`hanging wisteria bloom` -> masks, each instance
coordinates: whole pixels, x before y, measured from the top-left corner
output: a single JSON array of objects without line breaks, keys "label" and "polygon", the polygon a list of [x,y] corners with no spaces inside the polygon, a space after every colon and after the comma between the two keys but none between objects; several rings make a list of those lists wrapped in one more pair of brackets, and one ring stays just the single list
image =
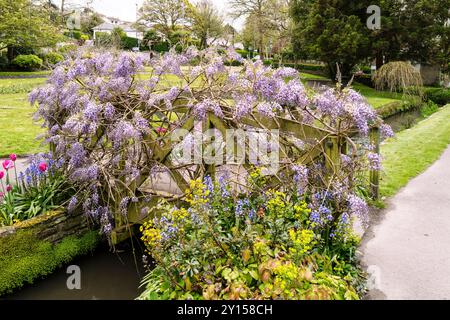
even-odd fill
[{"label": "hanging wisteria bloom", "polygon": [[[323,162],[294,167],[310,148],[314,149],[322,142],[316,137],[292,137],[292,130],[303,127],[309,132],[320,132],[326,136],[352,137],[357,133],[367,135],[371,127],[380,126],[383,136],[392,136],[392,130],[383,123],[361,95],[350,89],[328,89],[315,92],[303,85],[298,71],[292,68],[274,69],[264,65],[262,61],[245,61],[231,47],[221,55],[216,47],[201,51],[193,47],[180,54],[173,50],[151,60],[134,53],[96,51],[90,48],[80,50],[77,54],[58,65],[44,86],[33,91],[29,97],[31,103],[39,106],[36,115],[47,129],[46,140],[50,143],[56,159],[60,159],[68,172],[68,176],[80,191],[69,203],[70,209],[81,207],[89,217],[95,217],[107,234],[114,229],[114,215],[127,213],[132,208],[139,214],[141,200],[147,198],[141,188],[149,179],[167,174],[177,180],[206,171],[197,168],[203,162],[178,167],[170,151],[173,146],[172,135],[180,128],[191,132],[182,142],[194,151],[195,158],[202,155],[194,146],[195,136],[192,131],[202,127],[199,122],[209,121],[208,115],[213,115],[220,120],[224,128],[245,129],[266,124],[273,129],[283,117],[289,124],[288,129],[281,128],[283,150],[282,168],[295,174],[279,174],[280,179],[289,177],[299,193],[323,193],[323,186],[314,188],[314,184],[323,181],[318,173],[325,171]],[[352,182],[337,176],[328,186],[330,195],[341,193],[349,215],[365,208],[354,198],[349,198]],[[322,198],[326,203],[318,203],[312,209],[311,220],[327,224],[330,217],[325,208],[331,209],[329,198]],[[245,199],[236,206],[236,214],[254,218],[255,212],[247,212]],[[372,154],[369,159],[364,152],[365,161],[374,168],[379,166],[378,159]],[[227,198],[232,195],[225,186],[220,185],[222,196]],[[178,194],[186,191],[188,183],[180,183]],[[355,151],[351,163],[356,163],[360,154]],[[241,63],[243,67],[228,67],[235,61]],[[266,151],[279,150],[271,145]],[[175,230],[167,229],[166,236]]]}]

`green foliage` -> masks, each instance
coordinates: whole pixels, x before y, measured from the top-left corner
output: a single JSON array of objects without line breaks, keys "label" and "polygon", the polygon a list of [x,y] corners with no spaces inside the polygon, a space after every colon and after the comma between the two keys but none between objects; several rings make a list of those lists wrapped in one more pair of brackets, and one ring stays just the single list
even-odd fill
[{"label": "green foliage", "polygon": [[[42,6],[42,2],[23,0],[0,0],[0,48],[7,47],[10,51],[14,48],[19,47],[27,47],[36,48],[52,46],[58,42],[62,37],[47,11]],[[13,59],[14,55],[9,57]]]},{"label": "green foliage", "polygon": [[243,57],[241,58],[247,59],[249,56],[249,51],[244,49],[244,50],[239,49],[235,51]]},{"label": "green foliage", "polygon": [[62,54],[63,56],[69,54],[69,53],[77,50],[78,48],[78,46],[74,44],[68,44],[63,46],[58,49],[58,52]]},{"label": "green foliage", "polygon": [[420,109],[421,113],[422,116],[426,118],[427,117],[431,116],[433,114],[438,111],[439,107],[437,104],[430,100],[422,105]]},{"label": "green foliage", "polygon": [[122,48],[124,49],[131,50],[136,47],[139,47],[139,40],[135,38],[129,37],[123,37],[122,40]]},{"label": "green foliage", "polygon": [[79,256],[85,255],[93,251],[97,246],[99,239],[98,233],[93,231],[87,233],[79,239],[73,236],[65,238],[60,244],[52,245],[51,243],[39,240],[31,231],[20,230],[15,234],[1,239],[0,244],[0,296],[9,293],[27,284],[31,284],[35,281],[50,274],[58,268],[69,263],[74,259]]},{"label": "green foliage", "polygon": [[170,49],[170,44],[167,42],[160,42],[153,45],[153,50],[157,52],[163,53],[164,52],[168,52]]},{"label": "green foliage", "polygon": [[78,30],[72,30],[64,32],[64,35],[71,38],[78,40],[80,40],[82,35],[82,32]]},{"label": "green foliage", "polygon": [[448,88],[427,88],[425,89],[424,98],[427,100],[433,101],[435,103],[442,106],[450,103],[450,89]]},{"label": "green foliage", "polygon": [[[142,282],[147,287],[140,299],[359,299],[355,286],[362,281],[354,256],[358,240],[344,227],[331,244],[321,232],[317,232],[309,217],[311,210],[305,200],[295,195],[289,195],[276,191],[271,191],[236,200],[229,196],[231,191],[226,187],[217,183],[212,193],[200,181],[193,181],[186,200],[190,204],[189,211],[184,208],[179,209],[170,205],[161,207],[163,224],[148,222],[142,228],[143,240],[158,265]],[[250,184],[265,185],[265,178],[257,172],[251,175]]]},{"label": "green foliage", "polygon": [[64,60],[64,56],[62,54],[55,52],[49,52],[46,54],[42,56],[45,65],[49,67],[52,67],[61,62]]},{"label": "green foliage", "polygon": [[31,71],[34,70],[42,68],[43,64],[43,60],[38,57],[39,56],[33,55],[18,55],[12,62],[12,64],[21,70]]},{"label": "green foliage", "polygon": [[332,79],[336,78],[337,71],[336,67],[337,63],[344,77],[350,77],[350,73],[354,66],[364,60],[369,54],[370,43],[368,37],[368,31],[364,21],[368,18],[365,14],[366,8],[371,4],[366,1],[359,1],[355,2],[330,0],[324,1],[308,1],[296,0],[291,2],[291,16],[294,22],[294,30],[293,43],[294,51],[298,52],[297,55],[303,58],[311,58],[326,62],[328,65]]}]

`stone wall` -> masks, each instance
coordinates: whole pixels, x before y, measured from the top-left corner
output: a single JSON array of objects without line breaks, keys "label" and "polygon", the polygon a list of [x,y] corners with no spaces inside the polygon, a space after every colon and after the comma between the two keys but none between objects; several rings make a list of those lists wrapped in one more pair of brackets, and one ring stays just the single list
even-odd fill
[{"label": "stone wall", "polygon": [[421,65],[420,67],[420,71],[423,81],[424,85],[428,86],[431,85],[439,84],[440,76],[440,67],[437,65]]},{"label": "stone wall", "polygon": [[0,227],[0,239],[15,234],[17,230],[32,230],[38,239],[48,241],[54,244],[58,243],[66,237],[74,235],[75,236],[81,236],[89,230],[89,223],[82,213],[69,214],[64,211],[53,211],[22,222],[10,227]]}]

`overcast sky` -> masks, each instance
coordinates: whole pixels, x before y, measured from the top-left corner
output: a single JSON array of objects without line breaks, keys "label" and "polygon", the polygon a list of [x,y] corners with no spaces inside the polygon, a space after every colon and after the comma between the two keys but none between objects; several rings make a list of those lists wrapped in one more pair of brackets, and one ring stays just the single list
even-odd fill
[{"label": "overcast sky", "polygon": [[[136,4],[141,5],[144,0],[69,0],[71,1],[65,0],[68,2],[74,3],[85,4],[91,2],[94,9],[99,12],[105,15],[118,18],[122,20],[133,22],[136,20]],[[225,13],[228,11],[228,0],[212,0],[214,4],[218,7],[220,13],[225,16],[227,22],[239,29],[241,29],[242,25],[242,21],[234,21],[227,17]],[[60,6],[61,0],[55,0],[54,2]]]}]

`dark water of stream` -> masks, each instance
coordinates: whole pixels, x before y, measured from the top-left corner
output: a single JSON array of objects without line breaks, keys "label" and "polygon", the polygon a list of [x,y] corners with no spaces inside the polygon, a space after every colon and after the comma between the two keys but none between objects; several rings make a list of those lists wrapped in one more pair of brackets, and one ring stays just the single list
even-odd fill
[{"label": "dark water of stream", "polygon": [[130,244],[123,248],[121,253],[111,253],[106,245],[103,245],[92,254],[73,261],[70,265],[75,265],[80,267],[81,275],[81,290],[69,290],[66,285],[68,278],[72,274],[66,274],[68,265],[44,279],[36,281],[33,285],[26,286],[15,293],[0,299],[13,300],[133,300],[143,291],[139,288],[140,282],[145,273],[142,261],[142,249],[135,247],[135,254],[133,254]]}]

